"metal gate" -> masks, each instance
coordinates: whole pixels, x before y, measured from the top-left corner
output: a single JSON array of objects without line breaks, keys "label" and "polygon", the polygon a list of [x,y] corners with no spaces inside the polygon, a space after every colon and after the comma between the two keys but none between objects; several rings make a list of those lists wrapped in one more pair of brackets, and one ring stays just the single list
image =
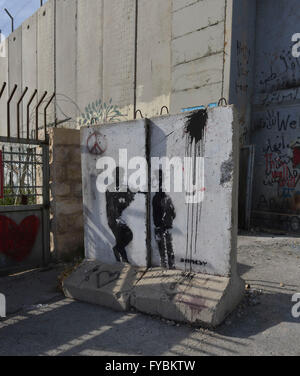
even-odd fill
[{"label": "metal gate", "polygon": [[27,141],[0,138],[2,159],[2,189],[3,195],[0,201],[0,271],[7,271],[13,269],[20,269],[45,265],[49,259],[49,186],[49,165],[48,156],[49,154],[47,141]]},{"label": "metal gate", "polygon": [[[27,121],[26,126],[21,125],[20,117],[21,112],[21,103],[28,89],[26,88],[17,103],[16,110],[16,127],[15,132],[12,131],[10,114],[12,98],[16,90],[16,86],[10,95],[7,104],[7,137],[0,136],[0,272],[2,273],[38,267],[48,264],[50,253],[49,182],[49,139],[47,135],[47,110],[54,97],[54,93],[50,98],[45,100],[47,92],[45,92],[34,109],[35,119],[33,130],[30,123],[30,106],[37,93],[36,89],[27,104]],[[45,102],[44,112],[44,121],[41,127],[39,120],[39,107]],[[0,91],[0,100],[6,86],[5,82]],[[16,137],[12,137],[12,133],[16,133]]]}]

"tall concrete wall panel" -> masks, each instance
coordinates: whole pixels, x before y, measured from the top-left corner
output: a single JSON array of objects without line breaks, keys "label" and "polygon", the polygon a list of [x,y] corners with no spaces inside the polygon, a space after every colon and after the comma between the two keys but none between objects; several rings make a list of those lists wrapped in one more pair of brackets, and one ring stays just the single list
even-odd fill
[{"label": "tall concrete wall panel", "polygon": [[196,61],[192,61],[185,64],[181,64],[173,68],[172,77],[173,91],[178,92],[192,89],[196,90],[203,87],[217,84],[222,83],[222,76],[223,72],[222,68],[223,62],[223,53],[219,53],[219,54],[202,58]]},{"label": "tall concrete wall panel", "polygon": [[17,114],[16,109],[18,98],[20,98],[22,91],[22,27],[20,27],[12,33],[8,38],[8,53],[9,55],[8,60],[9,66],[8,70],[9,80],[9,94],[11,94],[13,90],[15,84],[17,84],[18,88],[11,102],[10,119],[11,127],[11,131],[10,136],[17,137]]},{"label": "tall concrete wall panel", "polygon": [[187,108],[189,107],[205,105],[216,102],[220,99],[222,92],[222,83],[215,83],[217,84],[208,85],[203,87],[175,92],[172,93],[171,108],[171,113],[176,113],[180,112],[183,108]]},{"label": "tall concrete wall panel", "polygon": [[256,148],[254,178],[253,207],[253,224],[260,227],[277,229],[292,232],[299,235],[300,231],[300,142],[299,132],[300,126],[299,120],[300,116],[299,106],[300,98],[300,59],[292,56],[292,44],[291,39],[299,18],[299,3],[294,0],[288,1],[278,0],[275,8],[273,2],[269,0],[257,3],[255,71],[255,91],[253,107],[252,135],[251,140]]},{"label": "tall concrete wall panel", "polygon": [[202,30],[196,31],[192,33],[179,37],[172,42],[172,53],[173,59],[172,63],[173,67],[182,64],[207,56],[219,53],[223,51],[224,47],[224,23],[219,23],[219,24],[212,26]]},{"label": "tall concrete wall panel", "polygon": [[[24,22],[22,26],[22,84],[22,91],[28,86],[28,91],[22,103],[23,114],[23,118],[20,119],[22,128],[21,133],[21,137],[27,137],[26,128],[26,121],[27,107],[26,105],[30,97],[34,91],[38,87],[37,82],[37,75],[38,71],[37,62],[37,12],[35,14]],[[37,95],[31,104],[30,113],[30,127],[31,137],[34,137],[35,127],[35,109],[38,102]]]},{"label": "tall concrete wall panel", "polygon": [[121,109],[121,111],[128,120],[133,119],[134,101],[135,63],[135,27],[136,21],[135,0],[104,0],[104,43],[103,54],[104,58],[103,67],[103,101],[108,104],[110,100]]},{"label": "tall concrete wall panel", "polygon": [[78,23],[77,38],[78,42],[77,57],[77,99],[76,101],[82,113],[88,104],[95,102],[102,98],[103,92],[103,0],[91,0],[87,1],[78,1]]},{"label": "tall concrete wall panel", "polygon": [[[227,47],[229,54],[225,52],[225,66],[230,66],[230,80],[225,79],[224,82],[225,85],[224,96],[229,102],[234,104],[239,111],[240,139],[241,144],[248,144],[250,140],[251,112],[251,105],[253,93],[255,45],[256,2],[251,0],[233,1],[232,16],[230,18],[231,13],[227,14],[229,20],[231,20],[232,28],[227,32],[231,37]],[[230,81],[229,94],[226,90],[226,86]]]},{"label": "tall concrete wall panel", "polygon": [[[205,28],[219,23],[224,21],[224,13],[225,1],[215,0],[203,0],[201,1],[197,1],[180,8],[181,9],[177,9],[176,4],[173,5],[173,39]],[[173,3],[177,3],[174,0]]]},{"label": "tall concrete wall panel", "polygon": [[8,39],[6,39],[1,42],[0,47],[0,87],[2,87],[3,82],[6,82],[7,84],[6,88],[4,92],[0,101],[0,136],[6,136],[7,132],[7,107],[6,105],[8,97]]},{"label": "tall concrete wall panel", "polygon": [[160,114],[160,109],[164,106],[170,107],[171,75],[171,43],[172,21],[172,0],[154,0],[150,1],[146,0],[139,0],[138,5],[138,32],[137,55],[137,108],[141,110],[145,117],[155,116]]},{"label": "tall concrete wall panel", "polygon": [[57,121],[64,121],[70,118],[68,122],[70,124],[75,125],[79,112],[76,106],[76,81],[77,59],[77,0],[56,0],[56,82],[56,101]]},{"label": "tall concrete wall panel", "polygon": [[171,106],[172,113],[177,113],[183,108],[202,105],[206,105],[212,102],[217,102],[222,95],[224,61],[223,63],[224,44],[225,1],[173,1],[172,24],[172,83]]},{"label": "tall concrete wall panel", "polygon": [[[51,95],[55,92],[55,36],[54,28],[55,24],[55,0],[48,0],[38,11],[38,28],[37,43],[38,65],[38,91],[39,99],[46,90],[48,93],[46,100],[50,99]],[[55,120],[55,102],[53,102],[49,107],[47,111],[47,120],[48,124],[53,124]],[[39,126],[43,126],[43,115],[39,121]]]},{"label": "tall concrete wall panel", "polygon": [[200,0],[173,0],[173,10],[176,11],[184,8],[188,6],[198,2]]}]

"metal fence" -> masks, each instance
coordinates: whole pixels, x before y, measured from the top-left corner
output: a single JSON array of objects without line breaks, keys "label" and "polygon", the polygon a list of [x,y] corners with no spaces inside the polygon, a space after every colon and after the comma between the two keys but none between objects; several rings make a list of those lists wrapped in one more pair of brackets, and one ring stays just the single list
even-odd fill
[{"label": "metal fence", "polygon": [[[17,140],[22,138],[28,140],[32,139],[39,140],[41,139],[41,132],[46,140],[47,128],[47,111],[55,96],[54,92],[50,97],[46,99],[48,93],[46,90],[39,99],[38,94],[38,90],[36,89],[32,92],[25,105],[25,99],[29,93],[28,87],[25,87],[20,97],[15,98],[18,87],[17,83],[8,94],[8,98],[6,102],[7,112],[7,117],[6,121],[7,127],[7,138],[12,138],[11,113],[16,111],[16,122]],[[30,114],[33,106],[33,102],[35,99],[39,102],[34,106],[35,124],[32,130],[30,122]],[[4,81],[0,89],[0,100],[7,89],[8,91],[8,85]],[[44,105],[43,114],[43,126],[40,125],[39,116],[39,111],[42,105]],[[22,108],[25,109],[26,124],[21,124],[21,118]],[[12,100],[17,99],[16,107],[12,109]],[[44,129],[44,133],[40,131]]]},{"label": "metal fence", "polygon": [[[18,85],[14,85],[9,92],[7,83],[5,81],[0,87],[0,101],[6,101],[6,130],[3,130],[7,135],[0,134],[0,206],[15,205],[42,205],[46,194],[46,190],[50,190],[44,176],[44,168],[48,168],[45,159],[45,155],[48,151],[47,147],[49,142],[47,133],[49,126],[47,123],[47,112],[55,97],[54,93],[47,97],[47,91],[43,92],[39,98],[37,88],[31,93],[27,87],[17,96]],[[43,111],[43,119],[40,118],[40,111]],[[32,124],[32,115],[34,115],[34,124]],[[4,94],[7,90],[6,99],[4,98]]]},{"label": "metal fence", "polygon": [[0,148],[2,156],[3,184],[3,197],[0,201],[0,205],[34,205],[43,203],[43,153],[40,147],[36,146],[9,144],[2,144]]}]

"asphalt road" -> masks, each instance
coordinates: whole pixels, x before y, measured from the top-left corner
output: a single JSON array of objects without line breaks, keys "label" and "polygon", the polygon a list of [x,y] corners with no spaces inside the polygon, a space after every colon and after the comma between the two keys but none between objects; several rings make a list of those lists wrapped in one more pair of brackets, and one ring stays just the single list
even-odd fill
[{"label": "asphalt road", "polygon": [[300,355],[299,341],[300,335],[300,319],[292,318],[292,296],[296,293],[300,293],[300,239],[261,237],[249,237],[241,236],[239,240],[239,250],[238,257],[240,273],[251,287],[240,307],[215,331],[191,328],[135,313],[121,313],[67,299],[57,290],[57,276],[65,266],[59,265],[49,269],[32,271],[22,274],[0,278],[0,292],[6,294],[8,315],[6,319],[0,319],[0,355],[155,355]]}]

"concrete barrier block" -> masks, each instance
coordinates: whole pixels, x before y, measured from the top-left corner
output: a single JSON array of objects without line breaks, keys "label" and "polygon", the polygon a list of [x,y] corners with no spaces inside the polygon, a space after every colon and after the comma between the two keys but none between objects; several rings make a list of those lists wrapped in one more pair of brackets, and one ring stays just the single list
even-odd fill
[{"label": "concrete barrier block", "polygon": [[120,263],[113,265],[109,265],[93,260],[85,260],[77,270],[64,281],[63,288],[65,295],[70,298],[120,311],[127,311],[133,308],[143,313],[161,317],[166,319],[198,326],[215,327],[222,323],[226,317],[233,311],[243,296],[244,284],[236,275],[231,278],[205,275],[201,274],[190,274],[174,270],[164,270],[159,268],[147,270]]},{"label": "concrete barrier block", "polygon": [[[172,204],[174,213],[173,218],[168,225],[167,235],[163,234],[163,238],[169,240],[169,248],[162,250],[158,225],[155,222],[156,213],[160,212],[155,208],[155,198],[160,196],[152,190],[151,198],[152,262],[152,266],[163,266],[162,251],[165,251],[165,260],[172,249],[174,255],[173,268],[184,270],[188,267],[194,272],[214,275],[229,276],[236,270],[236,227],[234,220],[237,216],[238,152],[238,125],[236,121],[233,108],[229,106],[215,108],[207,110],[207,119],[204,127],[202,139],[195,145],[190,138],[193,134],[188,130],[191,124],[196,124],[196,129],[201,128],[201,113],[196,112],[171,116],[165,116],[151,119],[150,124],[151,141],[150,150],[153,174],[157,168],[154,163],[154,158],[168,158],[168,164],[172,166],[170,179],[167,179],[166,172],[164,178],[165,184],[171,180],[171,189],[165,195],[166,199]],[[196,172],[200,174],[200,178],[192,193],[188,194],[185,188],[181,188],[183,178],[185,184]],[[172,182],[181,175],[178,180],[180,187]],[[188,160],[192,161],[187,166],[182,162]],[[191,198],[197,201],[188,202]]]},{"label": "concrete barrier block", "polygon": [[[87,258],[96,259],[108,264],[113,264],[119,261],[126,261],[135,266],[147,266],[147,196],[143,190],[136,193],[126,191],[128,187],[123,185],[127,167],[120,160],[122,150],[126,152],[128,163],[132,158],[139,157],[146,158],[146,120],[138,120],[140,121],[89,127],[81,129],[81,142],[84,214],[85,230],[85,249]],[[105,169],[97,164],[104,158],[109,158],[108,162],[112,162],[116,166],[110,171],[115,180],[103,192],[99,192],[99,177]],[[121,175],[119,181],[121,191],[125,187],[125,193],[112,193],[111,190],[116,191],[116,182],[117,166]]]},{"label": "concrete barrier block", "polygon": [[[83,291],[75,286],[71,276],[69,285],[75,298],[117,309],[127,309],[131,306],[141,312],[195,325],[218,326],[238,304],[243,294],[244,284],[237,274],[237,204],[239,153],[239,135],[235,112],[232,106],[212,108],[212,109],[123,123],[81,128],[81,142],[86,258],[96,260],[90,270],[95,270],[89,278]],[[138,167],[131,161],[139,158],[139,170],[148,171],[143,187],[133,194],[130,184],[131,176]],[[99,275],[109,281],[105,286],[98,281]],[[150,266],[157,269],[150,269],[141,274],[139,267],[145,268]],[[127,284],[125,296],[123,284],[118,281],[125,278]],[[120,270],[130,277],[120,277]],[[111,283],[107,275],[117,278]],[[124,151],[126,155],[125,161],[121,156]],[[85,277],[77,276],[83,282]]]},{"label": "concrete barrier block", "polygon": [[131,306],[141,312],[162,317],[169,320],[203,326],[215,327],[222,323],[226,317],[233,311],[243,295],[244,291],[244,284],[240,278],[234,277],[234,281],[228,277],[221,277],[202,274],[189,274],[176,271],[157,269],[153,269],[148,271],[136,285],[131,295]]},{"label": "concrete barrier block", "polygon": [[136,269],[126,264],[106,265],[97,261],[85,260],[73,274],[64,281],[63,288],[65,295],[70,298],[110,308],[119,311],[128,311],[130,307],[130,294],[135,284],[141,276],[143,272],[141,269]]}]

